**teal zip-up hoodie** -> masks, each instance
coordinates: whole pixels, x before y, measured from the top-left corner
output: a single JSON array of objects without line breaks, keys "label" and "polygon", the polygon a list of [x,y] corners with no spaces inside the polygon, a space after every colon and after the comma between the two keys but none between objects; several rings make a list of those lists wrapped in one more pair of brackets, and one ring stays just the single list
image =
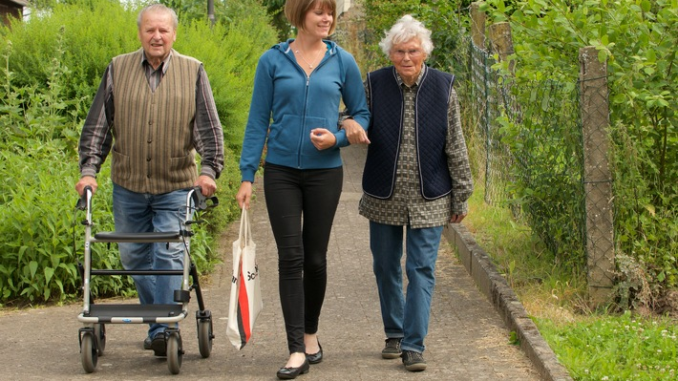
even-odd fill
[{"label": "teal zip-up hoodie", "polygon": [[[349,145],[345,132],[338,125],[340,103],[342,99],[349,113],[363,128],[367,129],[370,117],[360,71],[352,55],[331,41],[324,41],[329,48],[321,62],[308,77],[297,62],[289,45],[294,39],[273,46],[260,57],[255,76],[253,93],[240,161],[242,180],[252,182],[259,165],[264,145],[267,145],[266,162],[298,169],[336,168],[342,165],[340,148]],[[310,131],[316,128],[326,128],[336,136],[336,146],[323,150],[317,150],[310,141]]]}]

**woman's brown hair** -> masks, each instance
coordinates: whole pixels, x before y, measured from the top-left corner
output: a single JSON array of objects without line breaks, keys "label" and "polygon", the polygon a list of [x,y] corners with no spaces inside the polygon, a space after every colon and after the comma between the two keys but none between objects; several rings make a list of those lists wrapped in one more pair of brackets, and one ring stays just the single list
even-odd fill
[{"label": "woman's brown hair", "polygon": [[333,21],[329,33],[330,35],[334,33],[337,23],[336,0],[287,0],[285,4],[285,14],[290,23],[298,29],[303,29],[304,20],[307,13],[319,6],[323,7],[323,9],[327,8],[331,10],[333,14]]}]

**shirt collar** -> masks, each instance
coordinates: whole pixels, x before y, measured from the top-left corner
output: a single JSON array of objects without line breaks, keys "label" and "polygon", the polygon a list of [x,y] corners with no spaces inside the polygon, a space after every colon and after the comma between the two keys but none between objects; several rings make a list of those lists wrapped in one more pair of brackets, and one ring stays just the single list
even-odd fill
[{"label": "shirt collar", "polygon": [[[170,50],[170,52],[167,57],[163,60],[161,67],[163,76],[165,74],[168,68],[171,59],[173,55],[173,50]],[[145,53],[142,48],[142,54],[141,63],[142,65],[147,64],[151,65],[150,64],[147,59]]]},{"label": "shirt collar", "polygon": [[[427,67],[423,62],[422,65],[422,69],[419,74],[417,80],[416,78],[415,84],[411,87],[415,86],[418,86],[420,83],[427,69]],[[396,70],[396,79],[399,86],[403,86],[404,85],[406,86],[399,73]]]}]

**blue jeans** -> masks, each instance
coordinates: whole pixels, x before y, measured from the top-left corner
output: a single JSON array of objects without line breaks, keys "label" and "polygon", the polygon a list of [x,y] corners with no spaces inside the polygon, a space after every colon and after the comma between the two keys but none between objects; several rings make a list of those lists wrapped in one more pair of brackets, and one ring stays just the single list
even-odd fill
[{"label": "blue jeans", "polygon": [[[182,223],[186,217],[186,199],[188,191],[184,189],[157,195],[132,192],[114,183],[113,188],[113,207],[115,227],[116,232],[127,233],[176,231],[182,229]],[[160,242],[158,243],[119,243],[118,247],[123,268],[127,270],[183,270],[185,244],[178,242]],[[141,304],[175,304],[173,292],[177,289],[181,289],[182,276],[157,275],[159,276],[133,276],[139,299]],[[147,334],[152,338],[157,334],[164,331],[167,325],[163,324],[151,323]]]},{"label": "blue jeans", "polygon": [[[413,229],[409,227],[382,224],[370,221],[370,245],[373,257],[373,269],[377,284],[385,333],[387,338],[402,338],[401,349],[421,353],[425,350],[424,341],[428,331],[431,301],[435,283],[435,267],[443,226],[429,228]],[[403,233],[406,229],[406,261],[405,266],[408,282],[406,294],[403,293],[403,284],[401,262],[403,251]]]}]

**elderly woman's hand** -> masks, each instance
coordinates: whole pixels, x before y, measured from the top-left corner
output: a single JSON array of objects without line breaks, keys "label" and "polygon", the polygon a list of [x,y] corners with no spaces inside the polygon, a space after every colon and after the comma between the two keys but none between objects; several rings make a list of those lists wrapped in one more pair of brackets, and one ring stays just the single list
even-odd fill
[{"label": "elderly woman's hand", "polygon": [[453,214],[450,219],[450,223],[461,223],[461,221],[465,218],[467,214]]},{"label": "elderly woman's hand", "polygon": [[352,144],[369,144],[371,143],[367,136],[366,132],[361,125],[352,119],[346,119],[342,121],[341,128],[345,130],[348,141]]}]

